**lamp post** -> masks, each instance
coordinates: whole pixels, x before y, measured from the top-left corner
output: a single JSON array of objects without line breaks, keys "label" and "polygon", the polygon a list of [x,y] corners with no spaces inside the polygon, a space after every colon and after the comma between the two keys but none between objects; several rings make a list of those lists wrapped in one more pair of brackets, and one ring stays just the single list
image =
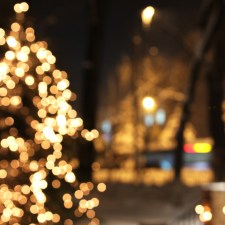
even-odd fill
[{"label": "lamp post", "polygon": [[[138,127],[140,117],[139,98],[137,92],[138,87],[137,86],[137,81],[141,73],[140,72],[140,62],[143,54],[142,53],[142,45],[141,47],[142,42],[142,38],[143,34],[142,30],[139,29],[140,24],[136,24],[133,40],[132,64],[132,70],[131,89],[134,94],[133,97],[133,104],[136,110],[134,114],[134,122]],[[135,140],[139,137],[139,133],[137,129],[134,129],[134,146],[133,144],[134,150],[134,161],[136,166],[137,174],[139,174],[141,168],[140,153],[140,148],[138,142],[139,144],[139,142]],[[143,29],[147,30],[149,27],[154,13],[153,7],[150,8],[146,7],[141,13],[141,20],[143,28]],[[139,177],[138,175],[137,182],[139,182]],[[138,22],[140,18],[139,16],[138,20]],[[151,10],[153,13],[150,13]]]},{"label": "lamp post", "polygon": [[141,14],[142,24],[144,29],[148,29],[151,23],[153,16],[155,12],[155,9],[151,6],[146,7],[145,9],[143,9]]},{"label": "lamp post", "polygon": [[144,121],[146,128],[145,137],[144,135],[145,145],[145,150],[149,149],[148,148],[148,144],[150,140],[150,132],[149,128],[154,124],[155,120],[153,113],[155,111],[156,107],[156,102],[154,98],[149,96],[143,98],[142,103],[145,112],[144,117]]}]

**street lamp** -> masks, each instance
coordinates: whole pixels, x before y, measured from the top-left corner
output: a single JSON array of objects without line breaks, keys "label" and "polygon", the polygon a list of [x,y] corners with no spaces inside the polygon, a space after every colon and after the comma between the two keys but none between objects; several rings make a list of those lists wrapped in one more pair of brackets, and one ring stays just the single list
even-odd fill
[{"label": "street lamp", "polygon": [[155,111],[156,106],[156,102],[154,98],[149,96],[145,97],[144,97],[142,101],[142,104],[145,111],[144,117],[144,121],[146,128],[144,139],[145,141],[145,147],[146,151],[148,149],[148,145],[150,140],[150,128],[154,123],[154,118],[153,111]]},{"label": "street lamp", "polygon": [[142,12],[141,15],[142,20],[142,24],[144,29],[148,29],[150,24],[151,24],[152,19],[155,12],[155,9],[151,6],[146,7]]},{"label": "street lamp", "polygon": [[156,103],[154,99],[155,98],[153,98],[149,96],[145,97],[142,101],[142,104],[145,110],[148,111],[153,111],[151,110],[155,109],[156,105]]},{"label": "street lamp", "polygon": [[149,127],[153,125],[154,123],[154,116],[152,115],[152,111],[155,110],[156,106],[156,102],[155,102],[154,98],[153,98],[149,96],[148,96],[144,98],[143,97],[142,104],[145,111],[144,116],[144,122],[147,127]]}]

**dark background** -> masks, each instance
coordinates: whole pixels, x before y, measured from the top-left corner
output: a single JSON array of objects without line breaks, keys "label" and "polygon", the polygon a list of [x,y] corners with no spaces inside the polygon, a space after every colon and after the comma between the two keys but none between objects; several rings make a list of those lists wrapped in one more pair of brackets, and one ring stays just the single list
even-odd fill
[{"label": "dark background", "polygon": [[[171,34],[171,29],[176,32],[179,30],[178,35],[182,36],[191,29],[197,26],[198,20],[197,14],[201,1],[184,1],[174,0],[170,1],[162,0],[145,1],[131,0],[108,0],[105,4],[103,27],[101,49],[99,49],[100,61],[100,66],[99,70],[100,76],[100,93],[104,93],[104,89],[107,78],[114,73],[116,67],[120,61],[123,55],[130,55],[132,50],[132,38],[135,33],[140,32],[141,28],[140,13],[143,8],[150,4],[155,7],[156,12],[151,30],[147,37],[148,41],[152,46],[156,46],[163,52],[169,55],[179,54],[182,49],[179,42]],[[85,58],[90,33],[89,32],[90,24],[89,5],[91,1],[85,0],[47,0],[41,0],[37,1],[28,1],[30,8],[26,16],[26,23],[30,23],[36,32],[36,40],[45,40],[49,44],[49,48],[57,58],[56,66],[60,69],[68,72],[72,90],[78,94],[77,107],[79,108],[79,103],[82,99],[82,77],[83,69],[86,65]],[[0,3],[1,14],[0,15],[0,26],[7,30],[14,19],[13,5],[19,1],[2,0]]]}]

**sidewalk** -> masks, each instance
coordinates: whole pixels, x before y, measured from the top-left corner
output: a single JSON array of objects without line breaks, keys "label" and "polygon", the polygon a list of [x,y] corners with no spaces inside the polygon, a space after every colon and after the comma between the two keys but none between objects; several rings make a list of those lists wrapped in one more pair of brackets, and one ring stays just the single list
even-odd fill
[{"label": "sidewalk", "polygon": [[[168,225],[172,224],[184,215],[195,215],[194,208],[200,199],[200,187],[194,187],[191,188],[183,185],[170,183],[162,187],[150,186],[140,186],[120,184],[108,184],[106,192],[98,194],[100,201],[100,206],[96,210],[97,216],[100,220],[102,225]],[[83,222],[77,225],[85,225],[85,220]]]}]

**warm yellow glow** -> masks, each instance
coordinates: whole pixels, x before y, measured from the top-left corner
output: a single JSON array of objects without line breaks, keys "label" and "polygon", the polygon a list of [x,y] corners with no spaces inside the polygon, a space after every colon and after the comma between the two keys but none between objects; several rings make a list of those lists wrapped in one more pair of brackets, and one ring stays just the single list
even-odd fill
[{"label": "warm yellow glow", "polygon": [[212,151],[212,147],[211,144],[207,143],[195,143],[193,147],[195,152],[198,153],[208,153]]},{"label": "warm yellow glow", "polygon": [[210,211],[206,211],[202,213],[199,217],[199,218],[202,222],[206,222],[211,220],[212,218],[212,213]]},{"label": "warm yellow glow", "polygon": [[52,55],[48,55],[50,56],[47,56],[47,60],[49,64],[54,64],[56,62],[56,58]]},{"label": "warm yellow glow", "polygon": [[149,97],[145,97],[142,102],[142,104],[145,110],[149,110],[150,111],[154,109],[156,105],[155,100],[151,97],[147,96]]},{"label": "warm yellow glow", "polygon": [[[30,34],[34,34],[35,31],[34,30],[32,27],[29,27],[25,30],[26,34],[32,33]],[[38,44],[36,43],[32,45],[35,46],[36,49],[38,49]]]},{"label": "warm yellow glow", "polygon": [[0,87],[0,96],[6,96],[8,92],[6,88],[2,87],[1,89]]},{"label": "warm yellow glow", "polygon": [[204,211],[204,207],[201,205],[197,205],[195,208],[195,212],[198,214],[202,214]]},{"label": "warm yellow glow", "polygon": [[0,178],[3,179],[7,177],[7,173],[6,170],[2,169],[0,169]]},{"label": "warm yellow glow", "polygon": [[21,51],[19,52],[17,52],[16,56],[18,60],[19,60],[23,62],[29,61],[28,60],[28,56],[25,52]]},{"label": "warm yellow glow", "polygon": [[13,60],[15,57],[15,53],[12,51],[8,51],[5,53],[5,57],[9,60]]},{"label": "warm yellow glow", "polygon": [[68,172],[65,177],[65,179],[68,183],[72,183],[75,182],[76,178],[73,172]]},{"label": "warm yellow glow", "polygon": [[66,117],[63,115],[58,115],[56,118],[57,123],[59,127],[65,127],[67,122]]},{"label": "warm yellow glow", "polygon": [[30,53],[30,48],[28,46],[24,46],[21,48],[21,52],[25,52],[23,53],[28,54]]},{"label": "warm yellow glow", "polygon": [[29,167],[31,171],[37,171],[39,167],[38,162],[36,161],[31,161]]},{"label": "warm yellow glow", "polygon": [[15,82],[12,80],[8,80],[6,83],[7,88],[10,89],[14,89],[15,87]]},{"label": "warm yellow glow", "polygon": [[45,62],[44,62],[41,67],[42,67],[42,70],[45,71],[49,71],[50,69],[51,68],[49,63]]},{"label": "warm yellow glow", "polygon": [[20,67],[18,68],[16,68],[15,73],[18,77],[23,77],[25,73],[24,69]]},{"label": "warm yellow glow", "polygon": [[47,94],[47,84],[44,82],[40,82],[38,86],[38,88],[40,95],[45,94]]},{"label": "warm yellow glow", "polygon": [[153,16],[155,12],[155,9],[151,6],[146,7],[142,12],[141,15],[142,21],[144,28],[148,28],[151,23]]},{"label": "warm yellow glow", "polygon": [[30,86],[34,84],[34,77],[30,75],[28,75],[27,77],[26,75],[25,82],[26,84]]},{"label": "warm yellow glow", "polygon": [[42,48],[40,48],[37,53],[38,54],[36,54],[39,59],[44,59],[45,58],[47,54],[46,49]]},{"label": "warm yellow glow", "polygon": [[12,96],[10,100],[11,104],[15,106],[20,104],[22,100],[21,99],[19,96]]},{"label": "warm yellow glow", "polygon": [[69,81],[65,79],[62,80],[57,84],[57,88],[62,91],[66,89],[69,85]]},{"label": "warm yellow glow", "polygon": [[29,5],[25,2],[23,2],[19,4],[20,3],[18,3],[14,5],[14,9],[16,13],[20,13],[28,11],[29,7]]},{"label": "warm yellow glow", "polygon": [[26,2],[22,2],[20,5],[21,8],[23,12],[24,12],[28,11],[29,7],[29,6]]},{"label": "warm yellow glow", "polygon": [[99,134],[98,130],[94,129],[90,132],[93,134],[94,138],[98,138]]},{"label": "warm yellow glow", "polygon": [[97,185],[97,189],[101,192],[104,192],[106,189],[106,185],[104,183],[100,183]]},{"label": "warm yellow glow", "polygon": [[7,40],[7,44],[10,45],[8,46],[13,48],[16,47],[17,43],[16,39],[12,36],[8,36],[10,37],[7,37],[6,42]]},{"label": "warm yellow glow", "polygon": [[6,42],[5,38],[4,37],[0,37],[0,45],[4,45]]},{"label": "warm yellow glow", "polygon": [[11,28],[14,32],[18,32],[20,29],[20,24],[15,22],[15,24],[14,22],[11,26]]},{"label": "warm yellow glow", "polygon": [[60,220],[60,215],[58,214],[53,214],[53,219],[51,220],[55,223],[58,223]]},{"label": "warm yellow glow", "polygon": [[4,29],[0,28],[0,36],[1,38],[4,37],[5,33]]},{"label": "warm yellow glow", "polygon": [[9,71],[8,65],[6,63],[2,62],[0,64],[0,81],[4,79],[5,77],[6,79],[6,76]]},{"label": "warm yellow glow", "polygon": [[[8,152],[13,156],[6,160],[0,160],[0,179],[4,179],[0,187],[0,199],[1,223],[5,224],[20,225],[24,215],[29,219],[29,214],[34,214],[31,216],[41,224],[51,224],[58,223],[68,225],[73,223],[72,219],[64,219],[64,221],[60,221],[60,215],[51,213],[50,209],[52,204],[46,205],[48,200],[45,190],[46,188],[60,189],[59,193],[63,195],[63,205],[65,209],[71,209],[74,214],[80,216],[84,215],[91,221],[90,224],[99,225],[94,208],[98,206],[99,200],[95,198],[87,200],[92,190],[97,187],[91,182],[79,183],[76,179],[76,175],[73,171],[79,166],[79,160],[75,157],[71,158],[63,155],[64,151],[68,138],[76,139],[81,131],[85,139],[91,141],[99,136],[99,132],[94,129],[90,131],[86,130],[82,131],[83,122],[81,118],[77,118],[77,113],[73,108],[70,101],[76,100],[76,95],[69,90],[70,83],[66,72],[56,69],[56,58],[48,48],[48,44],[43,41],[35,41],[35,30],[31,27],[25,27],[23,20],[25,19],[24,13],[29,9],[29,5],[25,2],[15,4],[14,9],[17,14],[15,22],[11,24],[11,30],[6,34],[4,30],[0,28],[0,45],[5,45],[6,50],[0,63],[0,106],[4,107],[5,113],[7,109],[10,113],[0,119],[0,128],[5,132],[2,132],[0,142],[1,152],[6,159]],[[99,192],[105,191],[106,186],[102,182],[98,187]],[[19,178],[23,176],[18,185],[14,184],[14,180]],[[66,185],[72,189],[65,193],[65,183],[70,183]],[[28,222],[29,225],[36,225],[32,222]],[[25,134],[22,138],[19,136]],[[10,187],[7,186],[10,181]]]}]

